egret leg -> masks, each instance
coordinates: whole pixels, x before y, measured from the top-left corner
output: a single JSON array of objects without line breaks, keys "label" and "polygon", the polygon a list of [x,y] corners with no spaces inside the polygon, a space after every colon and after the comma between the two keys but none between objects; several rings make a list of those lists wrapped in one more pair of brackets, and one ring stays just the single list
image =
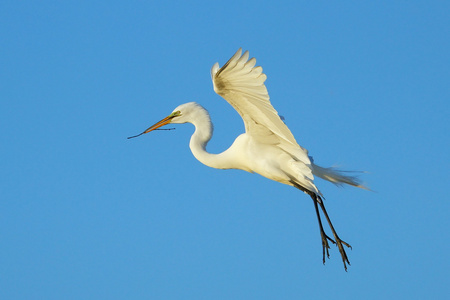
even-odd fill
[{"label": "egret leg", "polygon": [[[336,242],[335,242],[325,235],[326,239],[328,239],[337,244],[339,250],[341,255],[345,270],[347,271],[347,266],[346,264],[350,265],[347,255],[343,246],[344,245],[351,249],[352,247],[347,243],[339,238],[338,234],[337,234],[325,208],[324,204],[320,196],[314,195],[313,199],[317,199],[314,201],[317,214],[319,215],[317,205],[320,205],[321,209],[325,216],[332,232]],[[322,233],[323,232],[323,228],[321,228],[322,241],[322,245],[323,243],[324,237]],[[320,216],[319,218],[319,224],[320,222]],[[327,250],[327,255],[328,253],[328,248]]]},{"label": "egret leg", "polygon": [[[337,244],[339,250],[342,258],[345,270],[347,271],[347,264],[350,265],[347,255],[343,246],[344,245],[351,249],[352,247],[347,243],[339,238],[337,234],[325,208],[325,206],[321,197],[315,193],[310,191],[298,184],[293,180],[291,182],[293,186],[310,195],[314,203],[317,217],[319,225],[322,242],[323,252],[323,263],[325,263],[325,252],[329,259],[329,245],[328,241],[332,242],[333,244]],[[325,232],[322,224],[319,210],[318,205],[320,205],[322,211],[326,218],[335,239],[335,240],[331,239]]]},{"label": "egret leg", "polygon": [[326,234],[323,228],[323,226],[321,220],[320,213],[318,207],[317,201],[313,198],[313,200],[319,225],[321,237],[322,238],[323,256],[323,264],[325,264],[325,252],[328,259],[329,257],[329,251],[330,247],[328,241],[328,240],[335,244],[335,241],[328,236]]}]

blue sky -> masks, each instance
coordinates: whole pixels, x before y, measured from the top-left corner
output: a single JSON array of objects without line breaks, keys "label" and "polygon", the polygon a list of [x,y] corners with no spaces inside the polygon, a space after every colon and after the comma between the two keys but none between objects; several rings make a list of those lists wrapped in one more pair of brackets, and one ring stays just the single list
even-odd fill
[{"label": "blue sky", "polygon": [[[159,1],[5,1],[0,3],[0,111],[1,137],[0,184],[0,291],[2,299],[326,299],[440,299],[449,294],[449,203],[447,191],[449,162],[450,28],[448,1],[339,1],[290,1],[283,2],[239,1]],[[196,100],[209,110],[216,128],[208,150],[216,153],[225,150],[244,129],[239,115],[213,91],[208,70],[216,61],[223,65],[240,46],[249,51],[268,76],[266,83],[274,105],[302,146],[306,147],[317,163],[369,171],[362,177],[375,192],[347,188],[341,189],[319,179],[315,182],[325,195],[327,208],[340,236],[354,247],[348,254],[352,266],[345,273],[336,247],[331,248],[331,258],[322,266],[320,237],[312,201],[306,195],[292,188],[243,171],[210,169],[195,160],[188,147],[192,125],[177,125],[175,131],[160,131],[132,140],[126,139],[169,114],[179,104]]]}]

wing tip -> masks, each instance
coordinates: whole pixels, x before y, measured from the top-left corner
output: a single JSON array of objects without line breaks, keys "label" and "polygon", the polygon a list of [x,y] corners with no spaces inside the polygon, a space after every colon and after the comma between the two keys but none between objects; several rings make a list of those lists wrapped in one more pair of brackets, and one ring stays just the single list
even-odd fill
[{"label": "wing tip", "polygon": [[217,62],[212,66],[211,71],[211,78],[214,79],[214,75],[217,73],[220,68],[219,63]]}]

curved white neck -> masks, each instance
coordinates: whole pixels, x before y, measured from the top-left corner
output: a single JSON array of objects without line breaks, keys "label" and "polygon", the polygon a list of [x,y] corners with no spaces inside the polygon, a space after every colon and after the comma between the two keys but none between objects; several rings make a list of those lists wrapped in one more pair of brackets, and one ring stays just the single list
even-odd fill
[{"label": "curved white neck", "polygon": [[192,123],[195,127],[195,132],[191,137],[189,146],[193,154],[197,160],[206,165],[213,168],[223,169],[227,169],[232,168],[227,151],[225,151],[219,154],[212,154],[207,152],[206,149],[207,143],[211,140],[213,132],[213,126],[209,115],[207,111],[203,109],[196,112],[196,116],[193,119]]}]

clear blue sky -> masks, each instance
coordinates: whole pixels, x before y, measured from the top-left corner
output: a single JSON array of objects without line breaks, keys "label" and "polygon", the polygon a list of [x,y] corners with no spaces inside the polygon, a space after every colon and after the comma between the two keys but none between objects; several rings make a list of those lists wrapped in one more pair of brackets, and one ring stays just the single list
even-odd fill
[{"label": "clear blue sky", "polygon": [[[289,1],[177,1],[61,1],[2,1],[0,5],[0,119],[1,129],[0,192],[0,298],[6,299],[437,299],[449,296],[449,172],[450,26],[448,1]],[[337,248],[331,247],[331,258],[322,266],[320,237],[312,201],[306,195],[290,187],[242,171],[210,169],[194,159],[187,145],[194,127],[180,124],[175,131],[160,131],[132,140],[126,139],[169,114],[179,104],[197,100],[210,111],[216,130],[208,150],[221,153],[244,128],[239,115],[213,91],[209,70],[217,60],[222,66],[239,47],[249,50],[269,77],[266,83],[274,105],[302,146],[307,147],[317,163],[370,172],[362,176],[375,192],[336,187],[319,179],[315,182],[325,195],[327,208],[341,237],[352,245],[349,272],[344,271]]]}]

